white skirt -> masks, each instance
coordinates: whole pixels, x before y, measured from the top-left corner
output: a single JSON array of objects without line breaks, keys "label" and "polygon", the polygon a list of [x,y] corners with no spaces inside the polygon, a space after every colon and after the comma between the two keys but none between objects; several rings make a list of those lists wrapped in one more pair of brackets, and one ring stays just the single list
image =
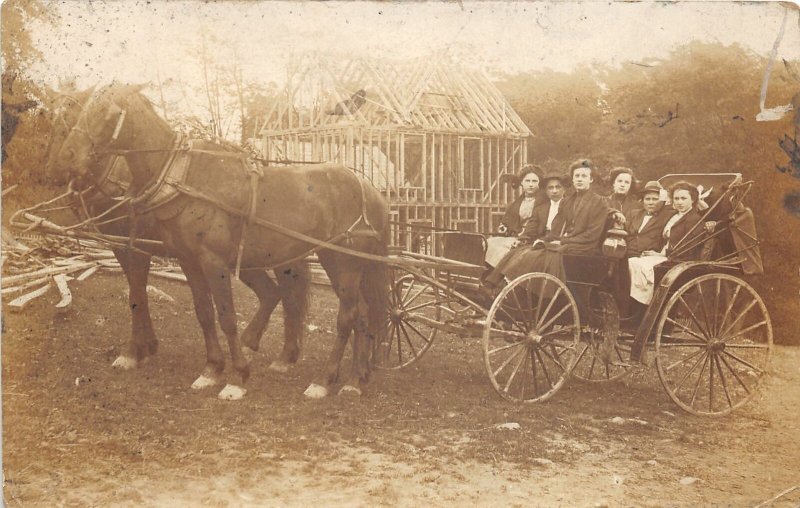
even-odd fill
[{"label": "white skirt", "polygon": [[631,283],[630,296],[639,302],[648,305],[652,299],[654,292],[654,267],[657,265],[666,261],[667,257],[659,255],[650,256],[632,257],[628,259],[629,270]]},{"label": "white skirt", "polygon": [[485,258],[486,263],[493,267],[495,267],[511,249],[511,247],[517,239],[516,237],[491,237],[487,239],[487,248]]}]

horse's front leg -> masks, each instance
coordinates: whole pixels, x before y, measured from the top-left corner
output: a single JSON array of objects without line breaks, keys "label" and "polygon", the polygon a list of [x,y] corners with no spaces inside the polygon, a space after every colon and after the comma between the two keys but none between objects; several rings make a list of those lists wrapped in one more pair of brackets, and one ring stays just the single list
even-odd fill
[{"label": "horse's front leg", "polygon": [[206,364],[202,373],[192,384],[192,389],[200,389],[220,384],[225,362],[224,356],[219,344],[216,329],[216,323],[214,315],[214,309],[210,289],[204,273],[196,259],[188,257],[179,258],[179,263],[186,277],[192,294],[196,315],[204,336],[207,355]]},{"label": "horse's front leg", "polygon": [[304,326],[309,303],[310,271],[306,262],[301,262],[275,271],[276,278],[279,286],[283,309],[284,321],[284,345],[279,357],[271,363],[269,369],[281,372],[285,372],[299,360],[304,336]]},{"label": "horse's front leg", "polygon": [[241,335],[244,353],[259,351],[261,338],[268,325],[271,315],[281,298],[279,289],[266,272],[259,270],[243,270],[240,275],[240,279],[255,293],[259,301],[257,311]]},{"label": "horse's front leg", "polygon": [[240,400],[246,393],[245,385],[250,375],[249,363],[243,352],[241,342],[237,332],[237,321],[233,298],[231,277],[232,273],[225,262],[218,256],[206,250],[200,255],[200,260],[203,271],[209,284],[221,329],[227,338],[233,366],[239,375],[241,380],[239,384],[229,382],[217,396],[222,400]]},{"label": "horse's front leg", "polygon": [[114,249],[113,251],[126,277],[129,288],[129,304],[131,312],[131,336],[123,351],[113,362],[112,367],[126,370],[134,368],[149,356],[156,354],[158,342],[154,331],[150,314],[148,296],[146,290],[150,266],[151,256],[125,249]]}]

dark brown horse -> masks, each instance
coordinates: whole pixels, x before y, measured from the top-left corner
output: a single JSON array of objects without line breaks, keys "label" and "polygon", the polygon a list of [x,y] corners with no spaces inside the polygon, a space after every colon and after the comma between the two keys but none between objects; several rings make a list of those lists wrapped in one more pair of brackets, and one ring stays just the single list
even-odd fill
[{"label": "dark brown horse", "polygon": [[[257,276],[259,284],[252,286],[259,298],[258,310],[241,336],[245,347],[256,351],[271,314],[279,301],[283,302],[285,339],[281,355],[271,363],[270,369],[284,372],[299,359],[307,309],[310,274],[307,263],[300,261],[274,273],[277,285],[269,277]],[[152,255],[170,256],[166,249],[154,249],[149,245],[137,244],[137,250],[120,247],[111,248],[126,277],[129,287],[129,301],[131,312],[131,335],[122,353],[113,362],[114,368],[131,369],[156,352],[158,343],[150,315],[148,296],[146,290]],[[124,158],[113,155],[104,155],[93,161],[88,169],[89,182],[95,184],[82,194],[86,210],[76,201],[75,212],[84,220],[86,215],[103,218],[95,222],[97,229],[104,234],[127,237],[131,235],[132,229],[127,207],[113,209],[131,185],[131,175]],[[54,161],[69,133],[77,121],[83,106],[94,89],[90,89],[69,94],[51,93],[53,100],[48,166]],[[160,240],[157,224],[151,213],[136,217],[135,236],[142,239]],[[113,210],[107,215],[101,216],[108,210]]]},{"label": "dark brown horse", "polygon": [[[382,339],[388,319],[388,274],[384,265],[369,256],[386,255],[388,243],[388,207],[379,192],[345,167],[330,165],[265,169],[211,142],[199,142],[186,149],[135,86],[108,85],[92,95],[48,171],[51,179],[65,181],[71,176],[86,177],[95,159],[111,151],[124,154],[133,177],[131,192],[136,195],[135,210],[153,212],[164,241],[178,259],[188,279],[207,347],[207,365],[197,384],[218,380],[225,364],[216,333],[214,307],[228,342],[233,365],[241,379],[241,384],[229,383],[218,396],[224,399],[237,399],[244,395],[249,368],[237,330],[231,283],[235,268],[241,268],[241,279],[251,279],[266,267],[275,267],[300,258],[329,241],[317,254],[341,303],[337,320],[338,338],[332,350],[323,386],[312,384],[305,392],[311,398],[327,395],[329,386],[339,381],[339,367],[348,338],[353,334],[353,372],[341,390],[359,392],[369,376],[373,346]],[[338,244],[361,254],[359,258],[343,252]]]}]

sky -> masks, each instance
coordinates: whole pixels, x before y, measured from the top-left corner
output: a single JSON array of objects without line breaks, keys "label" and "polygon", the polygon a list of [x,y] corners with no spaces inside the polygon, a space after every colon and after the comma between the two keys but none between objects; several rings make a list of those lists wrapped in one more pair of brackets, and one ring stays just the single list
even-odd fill
[{"label": "sky", "polygon": [[[162,79],[179,78],[187,82],[202,80],[198,65],[185,55],[204,33],[224,41],[240,53],[246,79],[262,82],[285,82],[288,66],[306,51],[324,51],[342,58],[352,55],[389,59],[421,58],[444,49],[466,64],[492,72],[520,72],[550,69],[563,72],[585,64],[618,66],[627,61],[642,61],[667,57],[676,47],[694,41],[740,45],[757,54],[769,55],[786,11],[789,17],[778,57],[800,59],[800,23],[797,6],[788,9],[778,2],[749,3],[717,2],[514,2],[412,3],[252,1],[248,2],[150,1],[91,1],[47,1],[59,18],[57,29],[32,24],[34,38],[47,60],[32,71],[37,78],[54,85],[59,77],[76,76],[81,87],[114,79],[130,82],[154,80],[157,70]],[[218,55],[221,61],[230,58],[230,53]]]}]

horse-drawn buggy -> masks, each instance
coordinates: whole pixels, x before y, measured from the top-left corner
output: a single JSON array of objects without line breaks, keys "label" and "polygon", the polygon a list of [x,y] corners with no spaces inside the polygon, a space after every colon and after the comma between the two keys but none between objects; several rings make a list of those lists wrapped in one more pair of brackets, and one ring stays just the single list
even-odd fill
[{"label": "horse-drawn buggy", "polygon": [[[480,290],[485,238],[478,234],[446,232],[439,236],[444,255],[437,257],[406,251],[389,252],[388,210],[380,194],[346,168],[328,165],[274,170],[257,166],[247,155],[211,142],[189,143],[176,135],[135,87],[112,85],[81,99],[70,98],[71,117],[64,119],[60,149],[52,151],[47,172],[54,180],[88,182],[99,190],[101,212],[87,210],[86,226],[125,224],[112,239],[129,281],[133,319],[131,342],[115,364],[127,368],[155,351],[155,337],[146,308],[146,284],[150,253],[147,232],[156,231],[167,252],[176,257],[187,277],[206,344],[207,365],[192,387],[201,388],[220,383],[225,361],[218,342],[214,311],[227,338],[239,382],[229,381],[220,398],[241,398],[250,370],[244,348],[255,349],[278,300],[290,309],[305,299],[293,285],[304,279],[302,259],[315,252],[340,300],[338,332],[322,385],[312,385],[305,394],[322,397],[339,380],[339,363],[352,333],[353,369],[341,390],[357,392],[369,376],[370,358],[381,368],[400,368],[418,360],[432,345],[438,332],[482,338],[486,370],[497,393],[514,402],[536,402],[551,398],[570,377],[590,382],[610,381],[625,375],[635,363],[653,359],[667,394],[687,412],[717,415],[727,413],[753,397],[768,368],[773,332],[762,298],[741,278],[758,258],[758,242],[747,220],[751,215],[742,202],[752,184],[733,174],[671,175],[661,179],[665,186],[680,178],[717,191],[705,215],[719,223],[715,230],[687,237],[687,249],[703,248],[698,260],[663,263],[655,268],[655,294],[644,312],[630,312],[625,302],[626,259],[618,256],[563,256],[564,278],[534,271],[511,280],[492,298]],[[241,335],[237,330],[230,279],[236,274],[259,296],[259,310]],[[126,158],[129,173],[123,198],[106,195],[115,156]],[[297,322],[287,328],[287,344],[280,358],[284,364],[297,361]],[[277,284],[265,273],[273,269]]]},{"label": "horse-drawn buggy", "polygon": [[[528,273],[508,282],[494,299],[488,299],[480,287],[485,238],[478,234],[450,232],[442,234],[443,258],[434,258],[403,251],[397,258],[391,299],[392,307],[389,343],[381,358],[381,366],[395,369],[415,362],[430,348],[438,332],[451,332],[463,336],[481,336],[486,369],[493,387],[504,398],[519,402],[536,402],[551,398],[570,377],[589,382],[607,382],[624,376],[637,363],[654,362],[661,381],[670,398],[684,410],[697,414],[725,414],[752,398],[767,371],[772,342],[770,318],[761,298],[742,277],[760,262],[757,240],[750,224],[752,216],[742,203],[753,182],[742,182],[739,174],[666,175],[660,182],[666,186],[682,179],[717,191],[703,218],[717,221],[716,230],[688,236],[679,248],[702,251],[698,260],[661,263],[655,269],[655,292],[650,304],[643,310],[631,310],[627,302],[628,266],[626,257],[598,255],[563,255],[565,281],[546,273]],[[405,264],[407,258],[435,263],[427,270]]]}]

